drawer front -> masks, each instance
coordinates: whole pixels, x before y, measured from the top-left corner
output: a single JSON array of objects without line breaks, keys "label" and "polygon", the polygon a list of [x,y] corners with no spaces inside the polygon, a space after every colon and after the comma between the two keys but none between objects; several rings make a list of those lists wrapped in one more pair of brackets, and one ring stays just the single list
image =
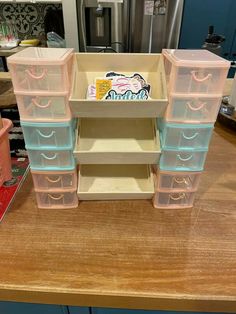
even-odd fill
[{"label": "drawer front", "polygon": [[17,64],[9,65],[9,69],[12,75],[13,84],[15,91],[51,91],[60,92],[69,90],[69,78],[66,65],[33,65]]},{"label": "drawer front", "polygon": [[71,150],[37,150],[27,149],[31,165],[31,169],[36,170],[70,170],[74,169],[75,165],[73,155]]},{"label": "drawer front", "polygon": [[211,67],[207,68],[189,67],[175,67],[176,75],[175,79],[171,85],[171,92],[180,93],[186,93],[193,94],[191,93],[200,94],[222,94],[224,86],[228,71],[228,69],[222,68]]},{"label": "drawer front", "polygon": [[210,98],[208,97],[184,97],[170,96],[169,104],[167,109],[166,116],[166,120],[176,122],[195,123],[210,122],[214,123],[217,117],[217,116],[221,102],[221,97]]},{"label": "drawer front", "polygon": [[160,162],[160,169],[162,170],[173,171],[202,171],[204,167],[205,159],[206,159],[207,151],[181,151],[163,150],[161,155]]},{"label": "drawer front", "polygon": [[191,207],[193,206],[194,196],[194,192],[164,192],[160,190],[159,190],[155,193],[154,200],[154,207],[157,208],[167,208],[171,209],[187,207]]},{"label": "drawer front", "polygon": [[72,191],[56,190],[56,192],[51,191],[49,192],[38,192],[36,189],[36,194],[37,204],[39,208],[50,208],[54,209],[61,208],[74,208],[78,206],[78,199],[77,195],[76,190]]},{"label": "drawer front", "polygon": [[30,124],[22,122],[21,121],[21,125],[23,130],[24,137],[27,147],[31,147],[49,148],[47,147],[54,148],[67,148],[73,146],[73,141],[74,135],[72,130],[72,126],[69,122],[66,126],[59,126],[59,124],[53,124],[57,126],[51,126],[51,124],[44,124],[40,123]]},{"label": "drawer front", "polygon": [[198,187],[200,179],[200,174],[202,173],[184,172],[164,172],[160,171],[158,174],[157,180],[157,184],[156,188],[162,190],[187,190],[196,190]]},{"label": "drawer front", "polygon": [[37,95],[24,95],[16,94],[17,102],[20,114],[22,120],[40,121],[43,122],[47,121],[52,122],[56,120],[61,120],[70,119],[71,115],[69,106],[68,101],[68,95],[62,95],[45,96]]},{"label": "drawer front", "polygon": [[184,148],[208,148],[209,143],[212,135],[213,125],[199,125],[177,124],[165,124],[161,135],[162,143],[162,147],[165,148],[181,149]]},{"label": "drawer front", "polygon": [[37,172],[31,171],[34,183],[34,185],[35,189],[42,190],[62,189],[76,189],[77,187],[77,175],[76,171],[68,172]]}]

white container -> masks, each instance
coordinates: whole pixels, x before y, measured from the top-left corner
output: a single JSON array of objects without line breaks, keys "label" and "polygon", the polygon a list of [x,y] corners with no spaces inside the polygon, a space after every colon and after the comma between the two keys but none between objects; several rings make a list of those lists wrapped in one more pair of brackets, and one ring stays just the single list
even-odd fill
[{"label": "white container", "polygon": [[56,49],[52,48],[46,48],[30,47],[19,52],[7,58],[9,70],[12,78],[14,89],[17,91],[26,91],[30,92],[35,91],[51,91],[58,92],[69,91],[70,87],[70,78],[72,66],[73,49],[61,48]]},{"label": "white container", "polygon": [[167,108],[165,119],[169,122],[188,123],[214,123],[217,117],[221,103],[222,97],[221,95],[214,95],[210,96],[208,95],[204,96],[195,94],[196,95],[180,95],[171,93],[169,96],[169,104]]},{"label": "white container", "polygon": [[79,200],[108,200],[131,199],[152,199],[154,192],[154,184],[153,177],[149,165],[81,165],[80,167],[78,179],[78,194]]},{"label": "white container", "polygon": [[120,118],[107,118],[103,119],[87,118],[81,118],[80,121],[74,154],[79,164],[156,164],[159,160],[161,151],[160,148],[159,132],[158,132],[155,119],[145,118],[134,119],[128,118],[124,119]]},{"label": "white container", "polygon": [[29,93],[15,91],[16,98],[21,120],[25,121],[44,122],[51,122],[62,121],[71,119],[71,113],[68,101],[69,96],[68,92],[57,93],[43,92],[38,92],[27,94]]},{"label": "white container", "polygon": [[59,209],[76,208],[78,205],[78,199],[77,195],[76,190],[67,191],[58,189],[53,191],[48,192],[37,190],[35,190],[36,194],[36,198],[38,207],[44,209]]},{"label": "white container", "polygon": [[202,50],[164,49],[162,51],[164,57],[164,61],[167,81],[168,89],[169,93],[204,94],[222,94],[228,71],[230,67],[230,62],[206,50],[200,49]]},{"label": "white container", "polygon": [[159,171],[157,175],[157,179],[156,188],[157,190],[168,191],[170,192],[182,190],[182,191],[186,191],[190,190],[193,191],[197,190],[199,184],[201,172],[184,172],[178,171],[180,172],[164,171]]},{"label": "white container", "polygon": [[[167,98],[165,74],[163,63],[163,57],[159,54],[144,54],[108,53],[104,54],[92,53],[75,53],[75,69],[72,88],[72,92],[70,98],[70,104],[73,116],[84,117],[103,117],[101,118],[122,117],[138,118],[143,117],[156,117],[163,116],[168,102]],[[146,81],[151,85],[150,95],[151,99],[145,100],[122,100],[118,101],[106,100],[96,100],[86,99],[87,90],[89,85],[94,83],[97,77],[104,77],[105,73],[110,71],[114,71],[129,76],[138,73],[142,75]]]},{"label": "white container", "polygon": [[153,204],[155,208],[166,209],[174,209],[189,208],[193,206],[195,192],[175,192],[157,191],[154,197]]},{"label": "white container", "polygon": [[68,171],[37,171],[31,170],[32,178],[33,178],[34,186],[36,190],[47,191],[58,189],[69,190],[73,189],[76,190],[77,188],[77,174],[76,170]]}]

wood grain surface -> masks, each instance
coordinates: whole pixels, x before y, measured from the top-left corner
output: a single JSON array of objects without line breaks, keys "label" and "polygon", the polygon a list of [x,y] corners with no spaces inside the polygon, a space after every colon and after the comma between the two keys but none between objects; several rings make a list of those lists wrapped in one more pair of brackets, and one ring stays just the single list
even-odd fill
[{"label": "wood grain surface", "polygon": [[77,209],[57,210],[41,210],[37,208],[30,174],[28,177],[12,207],[0,226],[0,299],[18,301],[59,304],[127,308],[231,312],[236,313],[236,135],[217,125],[214,133],[206,163],[206,169],[202,176],[200,188],[197,193],[194,208],[181,210],[157,210],[152,207],[151,201],[82,201]]}]

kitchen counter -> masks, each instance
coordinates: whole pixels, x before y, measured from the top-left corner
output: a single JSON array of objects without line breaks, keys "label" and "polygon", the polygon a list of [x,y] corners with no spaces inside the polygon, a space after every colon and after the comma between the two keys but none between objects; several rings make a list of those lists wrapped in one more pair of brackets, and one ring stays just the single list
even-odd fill
[{"label": "kitchen counter", "polygon": [[[55,210],[37,209],[31,176],[28,176],[0,227],[0,300],[85,306],[110,307],[142,309],[176,310],[235,313],[236,303],[236,181],[235,173],[236,165],[236,135],[217,124],[211,141],[205,169],[193,208],[180,210],[162,210],[154,209],[150,200],[126,201],[82,201],[77,209]],[[225,94],[229,93],[231,81],[227,83]]]}]

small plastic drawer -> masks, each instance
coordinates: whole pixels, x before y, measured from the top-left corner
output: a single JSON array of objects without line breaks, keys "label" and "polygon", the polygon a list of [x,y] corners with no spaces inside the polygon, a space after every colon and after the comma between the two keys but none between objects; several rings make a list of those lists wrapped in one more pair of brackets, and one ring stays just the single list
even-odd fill
[{"label": "small plastic drawer", "polygon": [[36,194],[37,204],[39,208],[43,208],[47,209],[51,208],[52,209],[76,208],[78,205],[78,199],[77,195],[76,190],[67,191],[63,190],[56,190],[48,192],[43,191],[35,190]]},{"label": "small plastic drawer", "polygon": [[167,192],[159,190],[155,193],[153,204],[155,208],[171,209],[186,208],[192,207],[193,205],[195,193],[193,192]]},{"label": "small plastic drawer", "polygon": [[68,92],[56,93],[34,93],[29,94],[15,91],[17,103],[19,109],[21,120],[27,121],[42,122],[51,122],[68,120],[71,118],[71,114],[69,105],[68,100]]},{"label": "small plastic drawer", "polygon": [[160,169],[162,170],[173,171],[202,171],[204,167],[205,160],[207,155],[207,149],[203,150],[176,150],[168,149],[164,148],[162,152],[160,160]]},{"label": "small plastic drawer", "polygon": [[0,186],[6,181],[12,179],[11,163],[10,148],[8,136],[8,133],[12,126],[12,124],[11,120],[7,119],[2,119],[2,122],[3,126],[0,130]]},{"label": "small plastic drawer", "polygon": [[72,63],[73,49],[61,48],[56,49],[52,48],[38,48],[32,47],[22,50],[22,51],[11,56],[7,60],[10,73],[12,78],[14,89],[18,91],[52,91],[56,92],[69,91],[70,87],[70,79]]},{"label": "small plastic drawer", "polygon": [[73,170],[75,167],[75,160],[74,160],[72,148],[69,151],[68,149],[64,150],[57,149],[53,148],[49,149],[34,149],[26,147],[28,154],[28,155],[30,162],[31,169],[36,170],[46,170],[44,171],[56,170],[60,171],[61,170]]},{"label": "small plastic drawer", "polygon": [[192,191],[197,189],[199,184],[201,172],[171,172],[159,171],[157,178],[156,189],[159,190],[171,191],[188,190],[192,190]]},{"label": "small plastic drawer", "polygon": [[169,97],[169,104],[167,108],[166,115],[166,120],[172,122],[198,123],[214,123],[217,117],[222,98],[222,96],[216,95],[212,97],[207,96],[202,98],[201,95],[192,96],[188,96],[184,95],[179,96],[176,94],[171,94]]},{"label": "small plastic drawer", "polygon": [[179,124],[167,123],[163,122],[165,123],[161,123],[161,143],[163,148],[183,149],[186,148],[208,148],[209,143],[211,138],[213,128],[213,124]]},{"label": "small plastic drawer", "polygon": [[46,190],[48,191],[58,189],[62,189],[66,190],[70,189],[77,189],[77,174],[76,170],[72,171],[37,171],[31,170],[31,172],[33,179],[35,189],[40,190]]},{"label": "small plastic drawer", "polygon": [[74,142],[74,137],[75,137],[73,128],[72,123],[72,119],[71,121],[56,123],[33,123],[21,121],[21,124],[23,131],[25,141],[28,148],[39,148],[41,149],[50,147],[51,148],[67,148],[72,146]]},{"label": "small plastic drawer", "polygon": [[167,79],[168,89],[170,93],[209,94],[222,94],[225,82],[230,65],[230,62],[206,50],[184,50],[164,49],[163,51],[165,68]]}]

